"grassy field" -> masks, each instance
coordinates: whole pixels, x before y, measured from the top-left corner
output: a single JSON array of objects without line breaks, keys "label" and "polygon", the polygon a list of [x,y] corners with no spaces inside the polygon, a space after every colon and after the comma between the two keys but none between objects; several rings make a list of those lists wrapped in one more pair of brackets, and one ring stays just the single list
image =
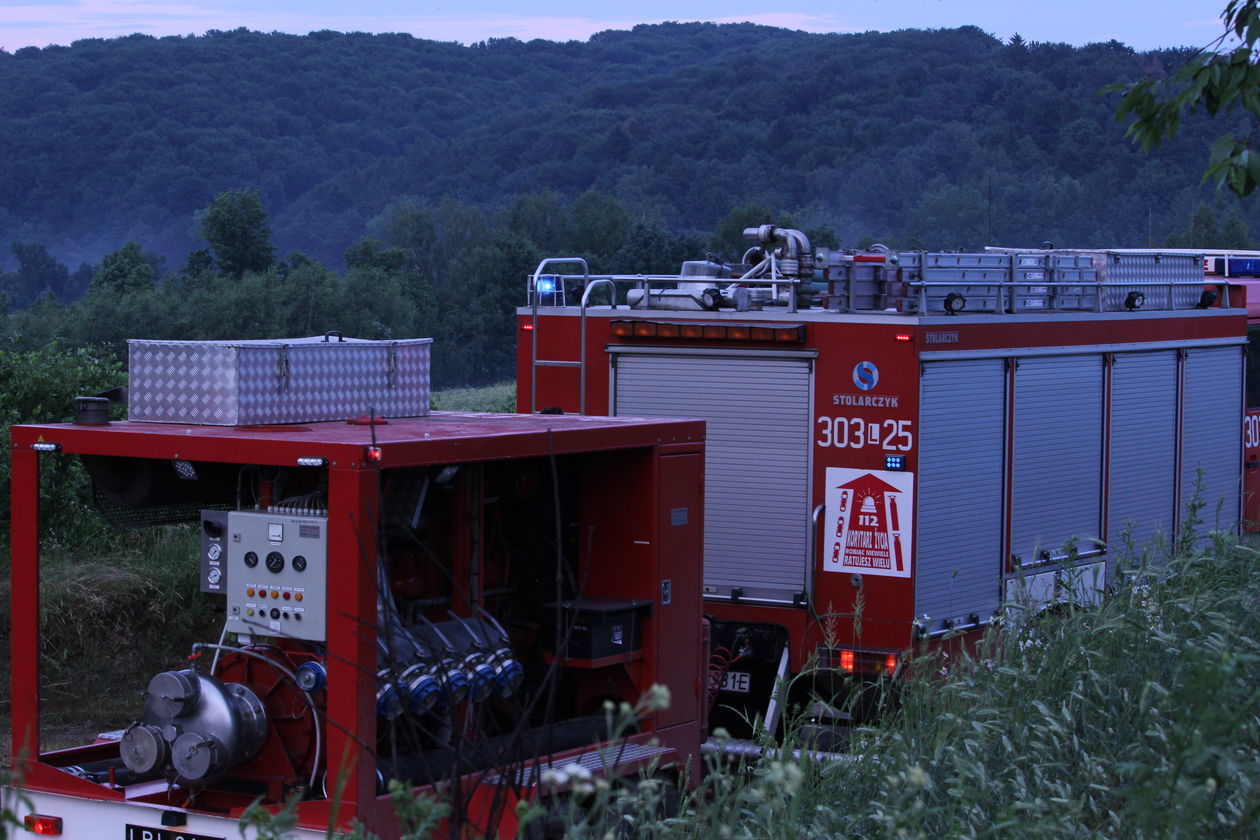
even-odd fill
[{"label": "grassy field", "polygon": [[513,381],[480,388],[451,389],[434,394],[432,407],[436,410],[451,411],[470,411],[514,413],[516,409],[516,389]]}]

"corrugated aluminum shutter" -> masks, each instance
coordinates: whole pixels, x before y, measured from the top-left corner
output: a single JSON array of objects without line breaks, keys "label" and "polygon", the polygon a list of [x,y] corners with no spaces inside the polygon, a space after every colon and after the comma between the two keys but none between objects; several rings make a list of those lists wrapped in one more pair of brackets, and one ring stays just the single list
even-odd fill
[{"label": "corrugated aluminum shutter", "polygon": [[700,355],[660,355],[619,352],[614,355],[614,414],[624,416],[704,418],[707,422],[706,447],[705,552],[704,582],[706,594],[728,595],[733,587],[742,588],[744,598],[790,602],[806,588],[807,531],[810,515],[808,484],[811,422],[811,360],[796,358],[783,359]]},{"label": "corrugated aluminum shutter", "polygon": [[1183,381],[1183,409],[1181,499],[1181,515],[1184,520],[1188,513],[1188,505],[1195,494],[1199,467],[1203,473],[1202,485],[1199,495],[1204,505],[1199,514],[1205,527],[1236,531],[1239,518],[1242,412],[1241,403],[1243,350],[1238,346],[1221,347],[1191,348],[1186,351]]},{"label": "corrugated aluminum shutter", "polygon": [[921,384],[916,573],[916,617],[928,616],[927,629],[934,632],[945,628],[942,622],[976,616],[986,621],[998,607],[1002,566],[1005,411],[1005,365],[1002,359],[925,362]]},{"label": "corrugated aluminum shutter", "polygon": [[1136,556],[1148,547],[1157,532],[1170,542],[1176,525],[1174,468],[1176,455],[1177,405],[1177,352],[1169,351],[1116,353],[1112,369],[1110,438],[1108,539],[1109,553],[1114,560],[1124,559],[1131,545]]},{"label": "corrugated aluminum shutter", "polygon": [[1100,524],[1103,386],[1103,361],[1101,355],[1020,358],[1015,376],[1011,551],[1026,565],[1059,555],[1071,540],[1081,552],[1095,549],[1093,540],[1102,538]]}]

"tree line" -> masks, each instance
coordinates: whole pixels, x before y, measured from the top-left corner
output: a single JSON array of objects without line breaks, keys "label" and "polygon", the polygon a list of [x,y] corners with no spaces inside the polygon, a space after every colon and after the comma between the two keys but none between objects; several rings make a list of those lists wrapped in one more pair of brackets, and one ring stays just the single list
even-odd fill
[{"label": "tree line", "polygon": [[[467,47],[398,35],[322,32],[299,36],[238,30],[195,37],[94,39],[0,55],[0,243],[39,243],[70,270],[47,285],[63,304],[85,291],[92,278],[82,269],[131,240],[176,270],[200,244],[194,214],[221,193],[244,186],[256,191],[268,210],[278,253],[300,251],[329,267],[345,268],[344,255],[394,203],[409,197],[433,213],[447,200],[497,220],[525,196],[552,192],[566,206],[590,191],[615,200],[635,222],[681,235],[707,236],[733,208],[753,204],[791,211],[801,224],[830,230],[850,245],[867,236],[903,247],[1061,244],[1085,247],[1158,245],[1187,228],[1197,206],[1209,205],[1222,224],[1232,214],[1255,230],[1260,211],[1199,183],[1207,146],[1221,127],[1188,114],[1177,137],[1148,157],[1126,140],[1114,114],[1121,93],[1099,94],[1109,84],[1172,73],[1193,50],[1138,52],[1114,41],[1078,47],[1015,38],[1002,42],[977,28],[827,36],[751,25],[661,24],[564,43],[495,39]],[[0,254],[3,271],[40,272],[38,253]]]},{"label": "tree line", "polygon": [[666,272],[711,247],[729,252],[742,247],[741,227],[765,221],[771,214],[756,205],[737,209],[710,242],[637,221],[615,199],[590,191],[567,203],[551,192],[528,194],[494,217],[474,206],[449,200],[430,208],[414,197],[399,197],[367,226],[375,235],[361,237],[343,253],[344,269],[336,270],[297,250],[278,257],[268,214],[257,192],[243,189],[223,192],[197,214],[204,246],[190,252],[179,268],[167,271],[165,258],[132,241],[72,273],[38,244],[14,243],[19,269],[0,275],[8,317],[0,320],[0,344],[11,353],[51,347],[100,349],[104,357],[125,364],[127,338],[210,340],[295,337],[335,330],[358,338],[435,337],[433,378],[438,387],[488,383],[513,377],[515,346],[514,308],[525,302],[526,278],[544,255],[581,256],[607,271]]}]

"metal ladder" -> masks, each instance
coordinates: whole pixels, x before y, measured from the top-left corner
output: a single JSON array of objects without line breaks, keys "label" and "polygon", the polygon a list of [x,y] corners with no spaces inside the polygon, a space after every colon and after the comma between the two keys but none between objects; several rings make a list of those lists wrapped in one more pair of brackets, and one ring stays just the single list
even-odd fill
[{"label": "metal ladder", "polygon": [[[539,367],[575,367],[579,369],[579,414],[584,415],[586,402],[587,310],[591,294],[594,289],[604,285],[610,289],[610,305],[613,310],[617,308],[615,283],[607,277],[591,279],[588,264],[584,258],[577,257],[545,258],[538,266],[529,281],[529,294],[531,309],[531,389],[530,412],[537,413],[537,373]],[[538,359],[539,309],[538,281],[544,270],[553,264],[579,264],[583,270],[583,292],[580,305],[580,351],[578,360],[560,360]]]}]

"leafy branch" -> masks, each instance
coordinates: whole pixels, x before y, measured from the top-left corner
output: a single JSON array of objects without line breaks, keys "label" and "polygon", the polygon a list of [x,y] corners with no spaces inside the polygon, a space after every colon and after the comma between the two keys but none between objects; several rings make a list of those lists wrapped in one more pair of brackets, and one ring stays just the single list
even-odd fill
[{"label": "leafy branch", "polygon": [[[1226,27],[1221,35],[1189,61],[1172,78],[1158,79],[1149,77],[1135,83],[1109,85],[1102,92],[1122,92],[1123,96],[1116,112],[1117,120],[1132,119],[1125,134],[1147,152],[1178,133],[1183,113],[1193,113],[1201,106],[1210,117],[1240,109],[1249,115],[1250,129],[1245,136],[1225,132],[1212,145],[1203,180],[1224,184],[1238,196],[1249,196],[1260,184],[1260,100],[1260,58],[1255,45],[1260,38],[1260,0],[1230,0],[1222,15]],[[1236,40],[1232,50],[1226,47]]]}]

